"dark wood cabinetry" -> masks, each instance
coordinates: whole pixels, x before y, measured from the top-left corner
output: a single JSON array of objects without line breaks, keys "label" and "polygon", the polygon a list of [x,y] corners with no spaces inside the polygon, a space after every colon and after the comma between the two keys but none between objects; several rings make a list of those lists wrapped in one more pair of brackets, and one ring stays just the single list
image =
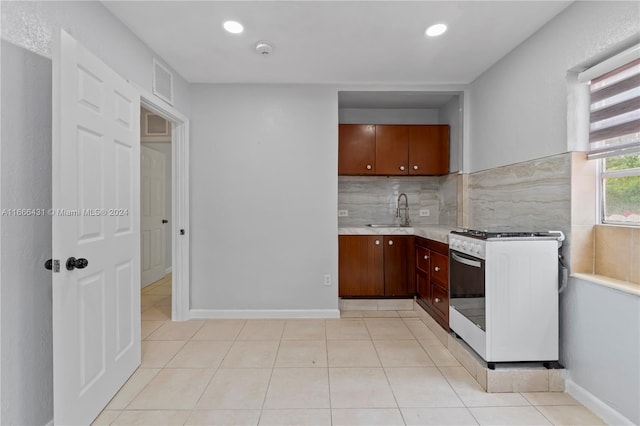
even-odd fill
[{"label": "dark wood cabinetry", "polygon": [[339,297],[409,297],[415,295],[415,266],[412,259],[412,254],[414,250],[414,236],[348,235],[339,235]]},{"label": "dark wood cabinetry", "polygon": [[385,288],[385,296],[411,296],[415,295],[415,266],[412,258],[415,248],[414,244],[415,238],[412,236],[384,236],[384,266]]},{"label": "dark wood cabinetry", "polygon": [[338,175],[371,175],[375,173],[376,153],[376,125],[347,124],[341,124],[339,127],[339,142]]},{"label": "dark wood cabinetry", "polygon": [[339,129],[339,162],[338,171],[339,175],[382,175],[386,176],[401,175],[441,175],[449,173],[449,125],[372,125],[340,124]]},{"label": "dark wood cabinetry", "polygon": [[339,236],[339,296],[384,296],[384,265],[383,236],[356,236]]},{"label": "dark wood cabinetry", "polygon": [[409,138],[409,126],[399,125],[378,125],[376,128],[376,174],[381,175],[406,175],[407,173]]},{"label": "dark wood cabinetry", "polygon": [[417,301],[441,326],[447,330],[449,329],[449,270],[448,245],[439,242],[426,239],[420,237],[416,237],[415,242],[415,255],[417,291]]},{"label": "dark wood cabinetry", "polygon": [[409,126],[408,135],[408,171],[410,175],[443,175],[449,173],[449,126],[445,125],[430,125],[428,126]]}]

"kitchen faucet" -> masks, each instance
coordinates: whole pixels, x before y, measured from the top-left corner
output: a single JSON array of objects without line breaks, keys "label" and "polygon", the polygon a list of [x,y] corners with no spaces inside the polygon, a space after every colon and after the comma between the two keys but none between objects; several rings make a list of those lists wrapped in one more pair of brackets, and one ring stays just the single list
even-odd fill
[{"label": "kitchen faucet", "polygon": [[410,226],[409,207],[408,198],[406,194],[405,193],[401,193],[398,197],[397,201],[396,218],[400,218],[401,217],[400,210],[401,210],[400,203],[401,198],[404,196],[405,201],[405,205],[402,209],[404,210],[405,214],[403,223],[400,224],[403,226]]}]

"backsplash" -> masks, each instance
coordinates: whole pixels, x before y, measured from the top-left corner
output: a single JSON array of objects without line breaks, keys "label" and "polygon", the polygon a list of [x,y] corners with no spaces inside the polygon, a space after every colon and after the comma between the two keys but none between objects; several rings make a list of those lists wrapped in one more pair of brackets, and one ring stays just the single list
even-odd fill
[{"label": "backsplash", "polygon": [[568,234],[570,228],[571,214],[571,156],[567,153],[553,156],[469,174],[465,201],[467,205],[468,227],[477,229],[500,228],[519,228],[523,230],[548,230],[559,229]]},{"label": "backsplash", "polygon": [[[438,224],[440,220],[441,178],[428,176],[424,177],[411,176],[403,177],[365,176],[338,176],[338,210],[348,210],[348,217],[338,217],[339,227],[362,226],[369,223],[395,223],[397,199],[400,193],[407,193],[411,223],[416,226],[434,224]],[[419,217],[419,211],[429,209],[429,216]],[[447,204],[447,212],[451,207]],[[455,194],[451,196],[455,199]]]},{"label": "backsplash", "polygon": [[461,175],[457,174],[450,174],[439,178],[439,225],[458,226],[458,189],[459,181],[461,181]]}]

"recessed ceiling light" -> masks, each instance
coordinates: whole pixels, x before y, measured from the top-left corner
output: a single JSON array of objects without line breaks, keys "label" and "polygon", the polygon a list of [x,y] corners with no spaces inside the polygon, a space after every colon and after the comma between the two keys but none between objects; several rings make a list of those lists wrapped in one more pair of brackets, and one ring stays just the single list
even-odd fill
[{"label": "recessed ceiling light", "polygon": [[447,26],[444,24],[437,24],[430,26],[425,32],[426,35],[432,37],[438,36],[443,34],[447,30]]},{"label": "recessed ceiling light", "polygon": [[243,32],[243,28],[244,29],[242,24],[236,21],[225,21],[223,24],[224,29],[229,32],[234,34],[238,34]]}]

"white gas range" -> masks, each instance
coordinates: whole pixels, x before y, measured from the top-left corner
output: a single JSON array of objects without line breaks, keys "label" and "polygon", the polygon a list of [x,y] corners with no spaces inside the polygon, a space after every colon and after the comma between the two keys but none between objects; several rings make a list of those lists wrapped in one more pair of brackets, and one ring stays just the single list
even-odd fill
[{"label": "white gas range", "polygon": [[450,259],[450,328],[488,362],[558,361],[559,341],[558,298],[559,250],[565,237],[561,231],[536,232],[496,232],[465,230],[452,232],[449,239]]}]

